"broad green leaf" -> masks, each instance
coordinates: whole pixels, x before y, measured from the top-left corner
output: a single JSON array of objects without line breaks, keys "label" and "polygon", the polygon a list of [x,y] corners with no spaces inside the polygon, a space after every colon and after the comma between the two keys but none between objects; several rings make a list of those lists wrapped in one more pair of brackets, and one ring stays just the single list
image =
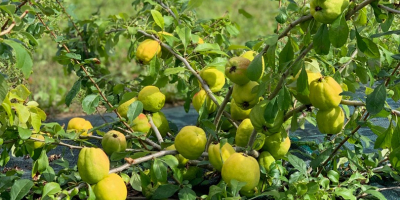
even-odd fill
[{"label": "broad green leaf", "polygon": [[25,179],[21,179],[16,181],[15,181],[12,187],[10,192],[11,200],[19,200],[25,197],[33,186],[34,184],[31,180]]},{"label": "broad green leaf", "polygon": [[24,102],[28,98],[31,93],[24,85],[19,85],[15,88],[10,90],[9,95],[9,99],[15,99],[19,101],[20,102]]},{"label": "broad green leaf", "polygon": [[44,197],[54,195],[60,192],[61,192],[61,188],[59,184],[55,182],[49,182],[51,183],[46,183],[46,184],[43,189],[43,192],[42,197]]},{"label": "broad green leaf", "polygon": [[25,123],[29,120],[30,114],[28,107],[25,106],[19,103],[11,103],[12,107],[14,107],[16,112],[17,112],[18,118],[20,123]]},{"label": "broad green leaf", "polygon": [[8,87],[7,82],[2,74],[0,74],[0,105],[2,104],[4,99],[6,98],[8,90]]},{"label": "broad green leaf", "polygon": [[160,158],[160,159],[172,169],[177,167],[179,163],[178,159],[175,156],[171,155],[167,155]]},{"label": "broad green leaf", "polygon": [[289,153],[288,158],[289,163],[291,163],[295,169],[299,170],[299,172],[307,176],[307,166],[305,162],[301,159],[297,157],[292,154],[290,154]]},{"label": "broad green leaf", "polygon": [[141,192],[142,190],[141,183],[141,179],[139,174],[137,173],[132,173],[131,177],[129,182],[133,189],[134,189]]},{"label": "broad green leaf", "polygon": [[161,64],[159,58],[156,56],[154,56],[150,62],[149,71],[149,75],[154,78],[156,78],[159,73],[161,66]]},{"label": "broad green leaf", "polygon": [[367,69],[361,66],[357,66],[355,70],[357,75],[359,78],[361,82],[361,83],[366,84],[367,84],[369,77]]},{"label": "broad green leaf", "polygon": [[155,177],[159,182],[163,182],[167,181],[167,168],[164,164],[160,159],[154,159],[154,161],[152,165],[152,172],[154,173]]},{"label": "broad green leaf", "polygon": [[273,123],[277,116],[279,112],[279,107],[277,101],[277,97],[275,97],[275,98],[268,102],[265,109],[264,114],[264,118],[267,123]]},{"label": "broad green leaf", "polygon": [[276,34],[270,34],[272,35],[267,35],[264,40],[265,45],[269,45],[271,46],[276,44],[279,38],[280,37]]},{"label": "broad green leaf", "polygon": [[89,194],[87,200],[96,200],[96,198],[95,194],[93,190],[93,187],[90,186],[90,184],[86,184],[88,185],[88,192]]},{"label": "broad green leaf", "polygon": [[21,34],[25,37],[29,39],[33,46],[37,46],[39,44],[35,37],[29,33],[27,32],[22,31],[18,33]]},{"label": "broad green leaf", "polygon": [[176,33],[177,33],[184,46],[185,52],[186,52],[187,45],[188,45],[191,40],[191,31],[189,27],[183,26],[178,26],[176,29]]},{"label": "broad green leaf", "polygon": [[247,19],[254,17],[252,15],[242,8],[240,8],[239,10],[238,8],[238,13],[243,15],[244,17],[249,18]]},{"label": "broad green leaf", "polygon": [[41,154],[37,161],[38,166],[38,170],[39,172],[43,172],[48,168],[49,164],[48,158],[46,154],[46,150],[44,148],[41,152]]},{"label": "broad green leaf", "polygon": [[372,93],[367,96],[366,101],[366,105],[367,111],[373,115],[374,115],[380,112],[384,107],[384,106],[386,99],[386,88],[384,84],[380,84],[382,85],[377,86]]},{"label": "broad green leaf", "polygon": [[174,68],[168,68],[164,71],[164,75],[167,76],[168,76],[179,73],[187,70],[186,69],[185,67],[176,67]]},{"label": "broad green leaf", "polygon": [[339,181],[339,177],[340,177],[339,173],[333,170],[329,170],[331,171],[328,171],[327,175],[330,180],[334,183],[338,183]]},{"label": "broad green leaf", "polygon": [[155,10],[151,10],[151,14],[156,24],[163,30],[164,28],[164,19],[162,15],[159,11]]},{"label": "broad green leaf", "polygon": [[15,53],[16,64],[17,68],[22,70],[22,74],[23,73],[25,78],[29,78],[30,74],[31,75],[33,63],[31,55],[22,45],[22,44],[16,42],[12,40],[3,40],[4,43],[8,45],[12,48],[14,49]]},{"label": "broad green leaf", "polygon": [[227,25],[226,27],[226,31],[232,36],[236,36],[240,33],[239,31],[235,26],[231,25]]},{"label": "broad green leaf", "polygon": [[214,50],[220,50],[220,46],[216,43],[212,44],[208,43],[202,43],[204,44],[200,44],[193,50],[196,52],[202,52]]},{"label": "broad green leaf", "polygon": [[259,80],[262,76],[264,71],[263,66],[263,58],[261,53],[257,55],[249,65],[246,71],[246,75],[250,80],[255,81]]},{"label": "broad green leaf", "polygon": [[290,37],[287,43],[280,53],[279,56],[279,71],[282,71],[287,64],[293,60],[294,56],[294,50],[291,41],[292,40]]},{"label": "broad green leaf", "polygon": [[276,45],[273,45],[269,47],[266,53],[266,55],[267,67],[272,69],[274,72],[276,68],[275,63],[276,56],[275,55]]},{"label": "broad green leaf", "polygon": [[310,95],[309,94],[309,91],[308,76],[306,71],[304,67],[303,66],[299,76],[297,80],[297,92],[306,96]]},{"label": "broad green leaf", "polygon": [[237,196],[241,188],[245,186],[246,184],[246,182],[242,182],[235,179],[231,179],[230,184],[230,186],[232,193],[233,196]]},{"label": "broad green leaf", "polygon": [[135,118],[139,116],[139,114],[143,112],[143,103],[140,101],[135,101],[129,105],[127,115],[129,123],[130,122],[134,120]]},{"label": "broad green leaf", "polygon": [[[375,149],[380,148],[384,149],[387,148],[391,148],[392,146],[392,139],[394,132],[394,128],[395,128],[392,122],[391,120],[389,127],[386,129],[387,130],[379,135],[378,136],[375,142],[374,147]],[[398,134],[395,135],[398,136]],[[398,146],[393,146],[396,147]],[[396,139],[397,141],[397,138]]]},{"label": "broad green leaf", "polygon": [[339,48],[343,46],[347,41],[349,33],[349,29],[345,18],[345,13],[342,13],[333,23],[330,27],[329,30],[329,38],[332,45],[333,46]]},{"label": "broad green leaf", "polygon": [[180,189],[179,185],[168,184],[164,184],[159,186],[154,193],[152,198],[155,199],[165,199],[172,196],[173,195]]},{"label": "broad green leaf", "polygon": [[187,187],[185,187],[179,191],[178,196],[180,200],[196,200],[196,193],[191,189]]},{"label": "broad green leaf", "polygon": [[86,96],[82,102],[82,107],[84,111],[88,114],[91,114],[95,112],[97,107],[99,103],[99,95],[95,94],[91,94],[91,95]]},{"label": "broad green leaf", "polygon": [[313,40],[313,47],[317,54],[323,55],[327,55],[329,53],[330,47],[329,32],[328,28],[326,24],[322,24],[324,25],[321,25],[316,34],[314,35]]},{"label": "broad green leaf", "polygon": [[29,129],[24,128],[20,127],[18,127],[18,133],[20,138],[24,140],[28,139],[32,134],[32,131]]},{"label": "broad green leaf", "polygon": [[280,109],[283,110],[288,110],[290,107],[292,103],[292,99],[290,93],[290,92],[286,86],[284,85],[280,91],[279,92],[277,98],[278,96],[278,104]]},{"label": "broad green leaf", "polygon": [[374,38],[381,37],[386,35],[390,35],[395,34],[400,35],[400,30],[395,30],[393,31],[389,31],[382,33],[374,34],[370,36],[370,38]]},{"label": "broad green leaf", "polygon": [[71,59],[80,60],[81,60],[81,55],[74,53],[66,53],[65,56]]},{"label": "broad green leaf", "polygon": [[358,49],[366,55],[371,58],[380,58],[380,55],[378,46],[371,40],[367,38],[361,37],[356,28],[355,35],[356,33],[357,45]]},{"label": "broad green leaf", "polygon": [[370,194],[371,195],[379,199],[380,200],[387,200],[387,198],[380,192],[376,190],[368,189],[370,190],[365,191],[364,193]]},{"label": "broad green leaf", "polygon": [[81,79],[77,80],[79,81],[76,81],[71,89],[67,94],[65,98],[65,104],[69,107],[72,101],[79,92],[81,88]]},{"label": "broad green leaf", "polygon": [[39,115],[35,113],[31,112],[30,115],[30,117],[28,121],[29,121],[35,131],[35,132],[39,132],[40,130],[41,123],[41,119]]},{"label": "broad green leaf", "polygon": [[338,187],[336,188],[334,193],[337,195],[342,197],[347,200],[356,200],[356,198],[353,193],[354,191],[354,189],[349,189],[342,187]]},{"label": "broad green leaf", "polygon": [[4,150],[3,150],[0,157],[0,166],[4,167],[8,162],[10,160],[10,156],[8,151]]}]

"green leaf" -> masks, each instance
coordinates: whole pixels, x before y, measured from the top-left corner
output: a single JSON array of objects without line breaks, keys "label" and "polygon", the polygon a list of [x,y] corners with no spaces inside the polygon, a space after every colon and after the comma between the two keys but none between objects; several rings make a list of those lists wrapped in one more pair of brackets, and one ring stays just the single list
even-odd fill
[{"label": "green leaf", "polygon": [[329,32],[329,38],[332,45],[333,46],[338,48],[343,46],[347,41],[349,33],[349,29],[345,18],[345,13],[342,13],[333,23],[330,27]]},{"label": "green leaf", "polygon": [[2,74],[0,74],[0,105],[2,104],[4,99],[5,99],[7,94],[8,88],[7,82]]},{"label": "green leaf", "polygon": [[178,35],[184,46],[185,52],[186,52],[187,45],[188,45],[191,40],[191,31],[189,27],[182,26],[178,26],[176,29],[176,31]]},{"label": "green leaf", "polygon": [[185,187],[179,191],[178,196],[180,200],[196,200],[196,193],[191,189],[187,187]]},{"label": "green leaf", "polygon": [[307,168],[306,168],[307,166],[303,160],[297,157],[292,154],[290,154],[289,153],[288,158],[289,163],[291,163],[295,169],[299,170],[299,172],[305,175],[307,175]]},{"label": "green leaf", "polygon": [[190,10],[201,6],[203,2],[203,0],[190,0],[186,9],[186,10]]},{"label": "green leaf", "polygon": [[7,40],[3,40],[4,43],[10,46],[14,49],[16,58],[16,67],[22,70],[22,74],[23,73],[25,78],[28,78],[30,75],[32,71],[33,62],[31,56],[28,51],[24,48],[22,44],[15,42],[16,41],[5,39]]},{"label": "green leaf", "polygon": [[356,28],[355,34],[356,32],[357,45],[358,49],[366,55],[371,58],[380,58],[380,55],[378,46],[371,40],[367,38],[361,37]]},{"label": "green leaf", "polygon": [[177,168],[177,167],[179,163],[178,159],[175,156],[171,155],[167,155],[160,158],[160,159],[172,169]]},{"label": "green leaf", "polygon": [[87,200],[96,200],[96,197],[92,187],[91,188],[90,184],[87,184],[88,188],[88,192],[89,194]]},{"label": "green leaf", "polygon": [[380,192],[379,191],[370,189],[370,190],[365,191],[364,193],[370,194],[371,195],[379,199],[380,200],[387,200],[385,196]]},{"label": "green leaf", "polygon": [[131,122],[143,112],[143,103],[139,101],[135,101],[129,105],[127,115],[129,123],[130,122]]},{"label": "green leaf", "polygon": [[0,157],[0,166],[4,166],[3,167],[7,164],[10,159],[10,157],[9,153],[5,150],[3,150]]},{"label": "green leaf", "polygon": [[43,189],[43,192],[42,197],[44,197],[54,195],[61,191],[61,188],[59,184],[55,182],[49,182],[51,183],[46,183],[46,184]]},{"label": "green leaf", "polygon": [[282,71],[287,64],[293,60],[294,56],[294,50],[291,41],[292,40],[290,37],[287,43],[280,53],[279,56],[279,71]]},{"label": "green leaf", "polygon": [[8,4],[10,5],[4,5],[0,6],[0,9],[5,11],[6,12],[11,16],[13,16],[16,10],[16,6],[12,4]]},{"label": "green leaf", "polygon": [[66,53],[65,56],[71,59],[80,60],[81,60],[81,55],[74,53]]},{"label": "green leaf", "polygon": [[247,19],[254,17],[252,15],[245,10],[241,8],[239,10],[238,8],[238,13],[243,15],[244,17],[249,18]]},{"label": "green leaf", "polygon": [[367,84],[369,77],[367,69],[361,66],[358,66],[357,64],[356,70],[355,68],[356,73],[359,78],[361,82],[361,83],[366,84]]},{"label": "green leaf", "polygon": [[180,187],[178,185],[166,184],[164,185],[160,185],[156,190],[153,195],[153,199],[165,199],[172,196],[173,195],[178,191]]},{"label": "green leaf", "polygon": [[26,129],[19,126],[18,127],[18,133],[20,138],[24,140],[28,139],[32,134],[32,131],[30,129]]},{"label": "green leaf", "polygon": [[384,36],[389,35],[395,34],[400,35],[400,30],[396,30],[392,31],[388,31],[383,33],[374,34],[369,37],[371,38],[375,38]]},{"label": "green leaf", "polygon": [[37,46],[39,44],[35,37],[29,33],[27,32],[22,31],[18,33],[29,39],[33,46]]},{"label": "green leaf", "polygon": [[261,53],[257,55],[249,65],[246,71],[246,75],[250,80],[255,81],[259,80],[262,76],[264,71],[263,66],[263,58]]},{"label": "green leaf", "polygon": [[230,186],[232,193],[233,196],[237,196],[241,188],[245,186],[246,184],[246,182],[242,182],[235,179],[231,179],[230,184]]},{"label": "green leaf", "polygon": [[179,73],[188,70],[184,67],[176,67],[174,68],[168,68],[164,71],[164,75],[167,76],[174,75],[172,74],[177,74]]},{"label": "green leaf", "polygon": [[72,101],[79,92],[81,88],[81,80],[79,79],[80,80],[76,81],[71,89],[67,94],[65,98],[65,104],[69,107]]},{"label": "green leaf", "polygon": [[49,165],[49,163],[48,158],[46,154],[46,150],[44,148],[41,152],[41,154],[37,161],[38,163],[38,171],[40,172],[44,172],[47,168]]},{"label": "green leaf", "polygon": [[29,109],[25,106],[19,103],[12,103],[11,105],[14,107],[18,115],[19,122],[21,123],[25,123],[29,120],[30,114]]},{"label": "green leaf", "polygon": [[385,102],[386,98],[386,88],[384,84],[380,84],[382,85],[377,86],[372,93],[367,96],[366,101],[366,106],[367,110],[370,114],[374,115],[380,112],[384,107]]},{"label": "green leaf", "polygon": [[391,141],[391,145],[392,147],[396,147],[400,146],[400,119],[398,118],[397,117],[396,126],[394,129]]},{"label": "green leaf", "polygon": [[279,112],[279,107],[277,102],[277,98],[275,96],[275,98],[271,100],[271,101],[267,103],[264,113],[264,118],[267,123],[273,123],[276,118]]},{"label": "green leaf", "polygon": [[129,182],[133,189],[137,190],[135,191],[140,191],[141,193],[142,189],[141,184],[141,179],[140,175],[136,173],[132,173],[131,177]]},{"label": "green leaf", "polygon": [[164,28],[164,19],[162,15],[159,11],[155,10],[151,10],[151,14],[156,24],[163,30]]},{"label": "green leaf", "polygon": [[339,181],[339,173],[333,170],[329,170],[331,171],[328,171],[327,175],[330,180],[334,183],[338,183]]},{"label": "green leaf", "polygon": [[342,197],[347,200],[356,200],[356,198],[353,194],[354,190],[353,189],[349,189],[342,187],[338,187],[336,188],[334,193],[337,195]]},{"label": "green leaf", "polygon": [[290,92],[286,86],[287,85],[283,85],[282,89],[279,92],[277,98],[278,96],[278,104],[280,109],[282,110],[286,110],[290,108],[292,101],[291,97]]},{"label": "green leaf", "polygon": [[212,44],[208,43],[202,43],[204,44],[200,44],[193,50],[196,52],[204,52],[214,50],[220,50],[220,46],[216,43]]},{"label": "green leaf", "polygon": [[16,181],[15,181],[12,187],[10,192],[11,200],[19,200],[25,197],[33,186],[34,184],[31,180],[25,179],[21,179]]},{"label": "green leaf", "polygon": [[297,80],[297,92],[304,95],[308,96],[309,95],[309,91],[308,76],[306,71],[304,67],[305,66],[303,66],[299,76]]},{"label": "green leaf", "polygon": [[328,25],[324,24],[323,25],[322,24],[315,35],[314,34],[313,41],[313,47],[317,54],[323,55],[327,55],[329,53],[330,49],[329,31],[327,26]]},{"label": "green leaf", "polygon": [[276,55],[275,57],[276,44],[271,46],[270,46],[267,51],[266,53],[267,67],[273,68],[271,69],[274,70],[276,69],[275,65],[275,61],[276,57],[275,59]]},{"label": "green leaf", "polygon": [[160,159],[154,159],[154,161],[152,167],[152,171],[154,174],[157,180],[157,181],[162,182],[166,182],[167,180],[167,168],[164,164]]},{"label": "green leaf", "polygon": [[[384,132],[379,135],[378,136],[375,142],[374,147],[375,149],[380,148],[384,149],[387,148],[391,148],[392,146],[392,139],[394,131],[394,127],[392,122],[391,120],[388,128],[387,128],[385,132]],[[398,146],[394,146],[392,147],[396,147]],[[396,136],[398,135],[397,133]]]},{"label": "green leaf", "polygon": [[99,95],[95,94],[91,94],[91,95],[86,96],[82,102],[82,107],[84,111],[88,114],[91,114],[95,112],[97,107],[99,103]]}]

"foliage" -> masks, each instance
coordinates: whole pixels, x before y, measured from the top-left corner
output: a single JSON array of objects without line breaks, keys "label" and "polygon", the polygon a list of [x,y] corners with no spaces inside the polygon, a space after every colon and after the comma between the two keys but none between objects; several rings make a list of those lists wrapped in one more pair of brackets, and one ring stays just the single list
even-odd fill
[{"label": "foliage", "polygon": [[[100,105],[117,114],[117,121],[93,128],[91,132],[107,126],[123,131],[126,136],[128,148],[125,152],[115,152],[109,156],[113,167],[110,172],[119,174],[130,187],[148,198],[162,199],[174,196],[184,199],[256,198],[263,196],[276,199],[356,199],[370,195],[380,199],[386,199],[376,187],[368,185],[372,178],[399,180],[399,112],[386,103],[391,99],[397,102],[400,98],[399,72],[400,49],[398,4],[374,0],[352,1],[348,8],[331,24],[319,24],[315,34],[309,24],[307,28],[300,28],[301,24],[312,20],[306,1],[280,1],[280,9],[275,19],[278,24],[276,32],[256,38],[249,38],[243,45],[233,42],[242,29],[227,16],[204,20],[197,17],[196,8],[203,6],[200,0],[163,1],[147,0],[135,0],[130,4],[134,11],[115,13],[106,17],[95,16],[85,19],[75,19],[73,13],[65,9],[66,2],[56,1],[3,1],[0,5],[0,11],[2,26],[0,34],[0,51],[1,69],[6,69],[8,74],[0,73],[0,143],[1,151],[0,166],[4,167],[12,158],[29,156],[33,161],[31,179],[22,178],[23,173],[16,169],[0,174],[0,199],[34,199],[40,196],[44,199],[66,198],[95,199],[92,187],[81,180],[76,166],[61,158],[54,163],[64,168],[57,173],[49,164],[48,152],[58,146],[80,149],[84,146],[97,146],[90,139],[102,139],[98,136],[80,136],[79,132],[67,131],[58,123],[44,123],[46,115],[36,102],[31,100],[31,92],[23,85],[35,69],[34,54],[40,38],[50,37],[59,45],[55,55],[56,61],[65,66],[66,74],[74,73],[78,77],[63,100],[68,107],[75,98],[81,100],[83,110],[88,114],[93,114]],[[270,100],[261,116],[272,125],[278,113],[284,113],[283,129],[294,131],[303,127],[306,121],[314,125],[317,109],[309,105],[303,105],[294,98],[288,86],[296,83],[295,92],[304,95],[310,94],[306,70],[317,71],[324,75],[333,77],[343,88],[341,106],[345,112],[346,122],[341,132],[318,143],[314,141],[307,142],[313,153],[308,155],[309,163],[299,157],[303,156],[292,148],[284,158],[277,160],[267,170],[261,167],[261,178],[257,190],[247,193],[240,190],[245,184],[234,179],[229,183],[221,181],[220,173],[215,171],[205,158],[190,160],[184,169],[179,166],[179,151],[162,149],[172,144],[178,131],[172,122],[168,136],[162,137],[154,124],[151,134],[132,131],[132,122],[144,109],[139,99],[128,106],[127,120],[116,111],[117,107],[137,95],[144,86],[152,85],[160,88],[175,87],[185,98],[184,109],[188,111],[193,97],[201,86],[219,110],[209,114],[204,103],[199,110],[198,126],[207,133],[207,146],[214,140],[220,141],[221,147],[227,142],[233,144],[236,123],[224,109],[232,93],[232,88],[228,80],[221,90],[213,93],[199,74],[202,69],[212,66],[223,73],[228,59],[249,50],[259,53],[250,64],[246,76],[258,82],[251,92],[254,96]],[[129,45],[124,59],[133,63],[137,60],[135,56],[138,45],[146,39],[153,39],[161,44],[161,57],[154,56],[149,64],[141,65],[129,79],[122,79],[108,68],[120,44]],[[257,158],[259,152],[252,149],[257,134],[254,130],[246,147],[235,149]],[[375,142],[359,133],[360,128],[369,129],[378,136]],[[379,117],[391,123],[387,128],[373,123]],[[225,120],[233,124],[233,131],[226,130],[221,127]],[[189,165],[205,168],[201,171],[194,169],[189,177]],[[251,17],[252,13],[242,9],[240,13],[245,17]],[[43,134],[44,140],[32,137],[32,133]],[[44,142],[45,146],[35,149],[34,142]],[[371,144],[378,150],[371,152],[365,151]],[[355,93],[364,87],[366,92],[360,96]],[[265,62],[265,72],[259,68]],[[152,124],[151,113],[146,112]],[[60,26],[66,20],[68,25]],[[105,133],[96,131],[101,136]]]}]

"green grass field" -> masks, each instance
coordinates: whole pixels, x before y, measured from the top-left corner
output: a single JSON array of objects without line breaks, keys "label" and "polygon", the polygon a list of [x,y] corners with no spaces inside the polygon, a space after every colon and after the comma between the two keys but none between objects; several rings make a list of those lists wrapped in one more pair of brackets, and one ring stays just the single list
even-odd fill
[{"label": "green grass field", "polygon": [[[34,55],[34,72],[29,81],[29,88],[34,95],[34,97],[49,114],[53,113],[80,112],[80,107],[76,102],[69,109],[64,105],[62,100],[78,77],[73,74],[69,74],[65,73],[64,67],[53,60],[54,53],[57,51],[57,44],[50,38],[44,38],[40,40],[40,45],[37,49]],[[206,19],[218,18],[227,15],[240,26],[240,34],[232,40],[232,44],[244,45],[244,41],[254,40],[258,38],[272,33],[276,27],[276,23],[274,18],[278,12],[278,3],[275,1],[266,1],[256,0],[252,1],[226,0],[204,0],[202,6],[196,10],[199,18]],[[86,19],[96,14],[103,18],[113,14],[124,13],[133,13],[134,9],[131,5],[130,1],[118,0],[113,1],[99,0],[89,1],[71,0],[67,0],[62,2],[69,13],[76,19]],[[115,56],[110,59],[109,68],[119,72],[115,75],[127,79],[133,76],[128,73],[133,64],[126,61],[127,44],[122,44],[117,46]],[[241,8],[253,16],[248,18],[238,12]],[[64,26],[68,23],[66,19]]]}]

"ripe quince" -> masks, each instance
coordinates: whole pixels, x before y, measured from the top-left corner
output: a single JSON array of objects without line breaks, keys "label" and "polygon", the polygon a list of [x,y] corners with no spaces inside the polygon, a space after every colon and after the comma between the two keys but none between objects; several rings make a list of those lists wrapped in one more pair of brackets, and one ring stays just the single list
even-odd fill
[{"label": "ripe quince", "polygon": [[80,175],[82,180],[90,184],[95,184],[102,180],[103,179],[109,174],[110,166],[109,158],[108,157],[102,149],[98,148],[92,148],[84,147],[80,152],[78,158],[78,163],[77,163],[79,175]]},{"label": "ripe quince", "polygon": [[227,63],[225,67],[225,74],[227,78],[228,78],[234,83],[238,85],[244,85],[246,84],[251,80],[247,77],[246,72],[248,67],[250,63],[250,60],[246,58],[242,57],[232,57]]},{"label": "ripe quince", "polygon": [[102,141],[102,146],[104,151],[109,155],[110,155],[114,152],[121,152],[126,150],[127,144],[126,140],[125,135],[118,131],[112,130],[110,130],[103,136]]},{"label": "ripe quince", "polygon": [[124,181],[123,180],[120,176],[114,173],[108,175],[94,186],[93,191],[95,195],[97,200],[125,200],[127,197],[127,188]]},{"label": "ripe quince", "polygon": [[74,117],[76,118],[72,118],[68,123],[67,130],[74,130],[77,132],[83,132],[79,135],[84,136],[91,136],[92,134],[92,132],[88,133],[88,130],[92,129],[93,127],[91,123],[85,119],[84,118]]},{"label": "ripe quince", "polygon": [[216,143],[218,144],[210,144],[209,148],[208,149],[208,157],[211,164],[217,171],[221,171],[222,169],[223,163],[234,153],[236,153],[232,146],[228,143],[225,143],[223,147],[221,147],[220,143]]},{"label": "ripe quince", "polygon": [[[156,126],[160,133],[162,137],[165,137],[166,135],[170,130],[169,124],[168,121],[165,116],[160,110],[159,112],[153,113],[152,112],[152,117],[154,125]],[[148,135],[152,134],[153,130],[151,128],[150,130],[150,134]]]},{"label": "ripe quince", "polygon": [[262,149],[265,151],[267,151],[276,159],[280,159],[286,155],[290,148],[291,144],[290,138],[289,137],[283,138],[283,134],[286,134],[284,128],[282,128],[280,132],[274,134],[266,137],[264,145]]},{"label": "ripe quince", "polygon": [[[251,135],[254,129],[254,128],[249,118],[246,119],[242,121],[237,129],[235,137],[235,144],[238,146],[242,147],[246,147],[249,141]],[[260,133],[257,133],[255,142],[254,143],[252,148],[256,150],[258,150],[262,148],[264,144],[265,138],[264,134]]]},{"label": "ripe quince", "polygon": [[127,119],[127,115],[130,104],[131,104],[137,100],[137,98],[135,97],[133,98],[132,98],[129,100],[123,103],[118,106],[117,111],[121,116]]},{"label": "ripe quince", "polygon": [[[253,61],[255,57],[258,53],[255,51],[254,51],[250,50],[252,51],[247,51],[245,52],[241,55],[239,56],[242,57],[249,59],[251,61]],[[262,77],[262,76],[264,73],[265,68],[264,57],[262,57],[262,72],[260,77],[258,78],[261,79]]]},{"label": "ripe quince", "polygon": [[[297,100],[305,105],[309,105],[311,104],[310,100],[309,95],[305,95],[297,92],[297,80],[300,74],[300,71],[295,78],[294,79],[294,80],[296,84],[290,84],[292,85],[296,85],[293,87],[289,87],[289,88],[293,95]],[[313,72],[309,70],[306,70],[308,81],[309,86],[311,82],[322,77],[323,76],[319,73]]]},{"label": "ripe quince", "polygon": [[160,92],[159,88],[155,86],[146,86],[139,92],[138,96],[138,100],[142,102],[143,104],[143,109],[147,111],[153,112],[157,112],[163,108],[165,103],[165,96],[164,94]]},{"label": "ripe quince", "polygon": [[234,84],[233,89],[232,96],[235,101],[236,105],[240,108],[244,110],[247,110],[253,108],[259,101],[258,95],[257,92],[253,93],[252,94],[252,89],[260,84],[254,81],[249,81],[248,83],[242,86],[240,85]]},{"label": "ripe quince", "polygon": [[146,64],[150,63],[154,56],[161,56],[161,48],[160,44],[156,41],[151,39],[146,39],[138,45],[136,52],[136,61],[137,59],[139,63]]},{"label": "ripe quince", "polygon": [[326,76],[327,77],[322,77],[311,82],[310,85],[310,92],[309,96],[311,104],[315,107],[320,109],[321,110],[329,110],[332,108],[336,107],[340,104],[342,97],[340,94],[343,91],[341,87],[332,77]]},{"label": "ripe quince", "polygon": [[252,111],[250,113],[249,117],[254,127],[257,131],[262,133],[266,135],[271,135],[280,131],[283,123],[284,118],[284,114],[283,110],[278,110],[278,111],[273,120],[267,122],[264,117],[264,112],[270,101],[268,100],[263,100],[253,107]]},{"label": "ripe quince", "polygon": [[146,134],[150,132],[151,126],[146,115],[142,113],[140,113],[138,117],[136,117],[133,121],[133,126],[131,127],[134,131],[146,133]]},{"label": "ripe quince", "polygon": [[252,109],[244,110],[237,106],[234,99],[232,99],[231,102],[230,106],[230,110],[231,118],[234,120],[243,120],[249,117],[250,113]]},{"label": "ripe quince", "polygon": [[252,190],[257,186],[260,179],[260,168],[258,163],[256,159],[246,154],[242,153],[234,153],[225,161],[222,167],[222,171],[221,172],[222,178],[228,185],[230,187],[232,179],[242,182],[246,182],[246,185],[242,187],[240,191],[248,191]]},{"label": "ripe quince", "polygon": [[349,0],[311,0],[310,5],[310,12],[316,21],[326,24],[330,24],[334,22],[337,17],[346,9],[349,3]]},{"label": "ripe quince", "polygon": [[[37,140],[32,140],[29,142],[33,144],[33,148],[36,149],[42,148],[45,144],[45,142],[35,141]],[[44,141],[45,139],[43,135],[39,134],[33,134],[32,133],[31,138],[34,138],[39,139]]]},{"label": "ripe quince", "polygon": [[207,67],[200,71],[200,75],[202,79],[206,82],[212,92],[216,92],[220,91],[225,84],[225,77],[224,73],[220,71],[215,67]]},{"label": "ripe quince", "polygon": [[[185,167],[186,164],[189,160],[184,157],[180,154],[176,154],[175,157],[177,158],[179,165],[178,163],[178,167],[182,168]],[[167,147],[166,150],[176,150],[175,146],[173,143],[172,145]]]},{"label": "ripe quince", "polygon": [[341,107],[338,106],[333,108],[329,110],[320,110],[317,112],[316,119],[318,128],[321,133],[330,134],[335,134],[339,133],[342,129],[344,124],[344,113]]},{"label": "ripe quince", "polygon": [[217,108],[216,104],[209,98],[205,91],[205,90],[202,89],[194,95],[192,101],[193,107],[195,108],[197,112],[199,112],[204,103],[205,101],[206,103],[206,112],[209,114],[215,111]]},{"label": "ripe quince", "polygon": [[274,161],[275,163],[275,159],[268,151],[264,151],[259,155],[258,160],[260,166],[264,167],[264,168],[268,174],[269,169],[270,171],[270,166]]},{"label": "ripe quince", "polygon": [[184,157],[188,159],[196,159],[200,157],[203,152],[204,152],[207,140],[206,135],[203,129],[200,128],[195,126],[184,126],[177,135],[174,142],[176,150]]}]

